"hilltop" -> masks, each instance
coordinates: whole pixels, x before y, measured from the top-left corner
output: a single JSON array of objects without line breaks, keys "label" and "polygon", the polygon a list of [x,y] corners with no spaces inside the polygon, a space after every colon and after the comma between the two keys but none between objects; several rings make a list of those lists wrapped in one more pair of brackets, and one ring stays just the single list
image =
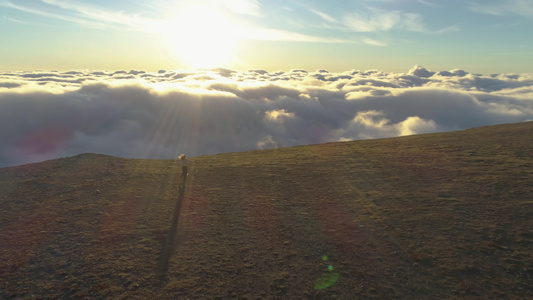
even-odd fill
[{"label": "hilltop", "polygon": [[0,169],[0,298],[15,299],[44,298],[183,299],[261,298],[360,299],[516,299],[533,298],[533,134],[533,122],[475,128],[454,132],[418,135],[395,138],[336,143],[194,157],[184,189],[177,229],[171,228],[180,186],[180,163],[176,160],[153,160],[125,159],[96,154],[86,154],[39,163]]}]

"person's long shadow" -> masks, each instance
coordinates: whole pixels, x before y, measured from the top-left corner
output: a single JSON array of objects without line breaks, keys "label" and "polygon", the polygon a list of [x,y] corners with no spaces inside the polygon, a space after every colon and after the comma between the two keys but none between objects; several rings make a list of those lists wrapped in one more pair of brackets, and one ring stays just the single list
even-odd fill
[{"label": "person's long shadow", "polygon": [[163,282],[167,274],[169,261],[171,254],[175,248],[176,244],[176,235],[181,208],[185,193],[185,184],[187,176],[186,173],[178,188],[178,195],[171,224],[166,240],[165,244],[163,246],[161,254],[158,265],[158,276],[161,284]]}]

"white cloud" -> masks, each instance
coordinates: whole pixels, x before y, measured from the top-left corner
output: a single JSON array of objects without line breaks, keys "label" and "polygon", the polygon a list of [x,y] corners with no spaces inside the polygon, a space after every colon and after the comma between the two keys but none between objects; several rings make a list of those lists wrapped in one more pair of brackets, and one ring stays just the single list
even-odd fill
[{"label": "white cloud", "polygon": [[366,127],[378,128],[382,128],[388,124],[389,120],[383,117],[383,113],[378,111],[371,110],[369,111],[358,112],[354,119],[352,121],[353,123],[357,123],[362,125]]},{"label": "white cloud", "polygon": [[442,4],[434,3],[430,1],[422,0],[418,0],[418,2],[429,6],[440,7],[442,7]]},{"label": "white cloud", "polygon": [[267,111],[265,114],[266,119],[272,122],[277,123],[283,123],[284,118],[285,119],[294,117],[296,115],[293,113],[288,112],[284,109],[280,109],[282,110],[277,110]]},{"label": "white cloud", "polygon": [[330,37],[326,37],[314,36],[291,31],[276,29],[256,27],[250,26],[242,29],[242,38],[254,40],[280,41],[303,42],[333,43],[348,43],[352,41],[346,40]]},{"label": "white cloud", "polygon": [[58,0],[44,0],[40,3],[38,2],[27,5],[18,2],[15,4],[11,1],[6,1],[0,2],[0,6],[3,6],[39,16],[68,22],[77,24],[81,26],[102,29],[108,29],[149,31],[153,26],[154,21],[143,17],[139,15],[129,14],[99,8],[95,6],[86,5]]},{"label": "white cloud", "polygon": [[418,65],[417,65],[410,70],[409,70],[408,74],[416,76],[422,78],[428,78],[434,75],[436,73],[434,72],[428,71],[428,70]]},{"label": "white cloud", "polygon": [[387,43],[373,39],[369,38],[364,38],[363,41],[364,43],[375,46],[387,46]]},{"label": "white cloud", "polygon": [[433,32],[431,33],[436,34],[443,34],[451,32],[456,32],[461,31],[461,29],[460,24],[455,24],[450,26],[449,26]]},{"label": "white cloud", "polygon": [[436,123],[432,120],[425,120],[415,116],[413,117],[409,117],[405,120],[399,124],[399,135],[403,136],[424,133],[428,133],[437,131],[437,127]]},{"label": "white cloud", "polygon": [[337,20],[333,17],[319,10],[313,8],[309,8],[308,7],[309,11],[318,16],[325,21],[332,23],[337,23]]},{"label": "white cloud", "polygon": [[406,13],[399,11],[386,11],[378,9],[370,9],[364,12],[362,11],[347,13],[343,19],[343,23],[351,30],[359,32],[363,32],[386,31],[394,29],[399,29],[411,31],[417,31],[422,32],[426,31],[421,15],[410,13]]},{"label": "white cloud", "polygon": [[459,69],[436,72],[418,66],[405,73],[391,73],[376,71],[350,71],[334,73],[323,70],[308,72],[304,70],[281,71],[272,73],[262,70],[239,72],[225,69],[191,72],[161,70],[157,72],[131,71],[9,72],[0,73],[0,129],[0,166],[9,166],[89,152],[125,157],[146,158],[172,158],[181,153],[193,156],[197,155],[360,139],[389,137],[421,133],[454,130],[501,123],[519,122],[533,119],[533,75],[522,74],[475,75]]},{"label": "white cloud", "polygon": [[495,2],[483,1],[479,1],[470,3],[470,6],[473,11],[480,13],[500,16],[509,15],[518,15],[528,17],[533,17],[533,2],[529,0],[502,0]]},{"label": "white cloud", "polygon": [[259,1],[255,0],[226,0],[222,2],[222,6],[223,5],[227,7],[232,11],[238,14],[250,15],[251,16],[258,17],[262,17],[263,16],[260,11],[260,5]]},{"label": "white cloud", "polygon": [[371,111],[366,111],[358,112],[354,119],[350,121],[346,127],[338,130],[334,133],[339,141],[348,141],[356,139],[363,139],[382,138],[394,136],[403,136],[423,133],[427,133],[440,131],[436,123],[432,120],[425,120],[415,116],[407,117],[405,120],[393,123],[388,119],[383,111],[369,110]]}]

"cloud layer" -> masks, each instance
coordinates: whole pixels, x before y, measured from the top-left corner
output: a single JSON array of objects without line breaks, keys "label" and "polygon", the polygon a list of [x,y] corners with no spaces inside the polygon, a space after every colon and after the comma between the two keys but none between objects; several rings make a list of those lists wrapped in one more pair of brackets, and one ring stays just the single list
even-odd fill
[{"label": "cloud layer", "polygon": [[0,74],[0,167],[11,166],[89,152],[134,158],[174,158],[183,153],[193,156],[218,153],[362,139],[391,137],[414,134],[464,129],[479,126],[533,120],[533,76],[526,74],[499,74],[484,76],[457,70],[434,72],[417,66],[406,73],[388,73],[377,71],[352,71],[333,73],[323,70],[312,72],[301,70],[270,72],[259,70],[240,72],[224,69],[188,72],[161,70],[157,72],[129,71],[7,72]]}]

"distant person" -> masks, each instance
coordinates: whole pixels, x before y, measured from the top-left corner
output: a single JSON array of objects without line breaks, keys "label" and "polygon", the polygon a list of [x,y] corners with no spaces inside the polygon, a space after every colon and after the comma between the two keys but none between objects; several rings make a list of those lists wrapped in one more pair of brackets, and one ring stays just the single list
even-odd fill
[{"label": "distant person", "polygon": [[179,160],[181,161],[182,169],[182,173],[180,177],[185,177],[188,173],[188,168],[187,163],[193,161],[188,159],[187,159],[185,154],[183,154],[179,156]]}]

